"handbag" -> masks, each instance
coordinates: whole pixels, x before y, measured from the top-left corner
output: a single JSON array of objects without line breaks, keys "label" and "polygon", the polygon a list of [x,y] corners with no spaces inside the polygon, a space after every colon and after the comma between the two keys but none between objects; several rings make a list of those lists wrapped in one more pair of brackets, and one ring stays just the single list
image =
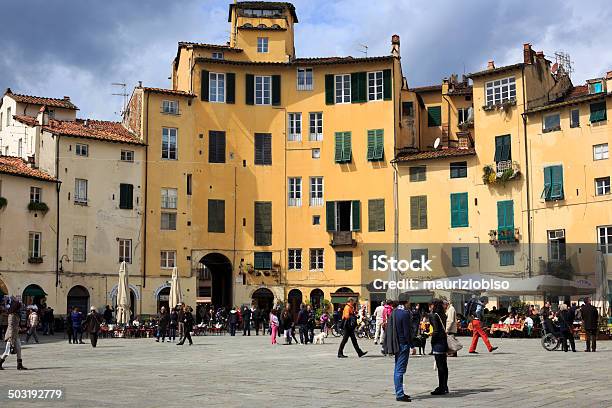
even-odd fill
[{"label": "handbag", "polygon": [[439,315],[436,312],[436,315],[438,318],[446,336],[447,342],[448,352],[446,353],[455,353],[463,348],[463,345],[452,335],[447,333],[443,323]]}]

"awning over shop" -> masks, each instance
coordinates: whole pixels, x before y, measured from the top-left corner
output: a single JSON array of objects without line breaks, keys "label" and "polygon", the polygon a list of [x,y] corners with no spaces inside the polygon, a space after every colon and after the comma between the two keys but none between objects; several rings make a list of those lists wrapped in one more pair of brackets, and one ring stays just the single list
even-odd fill
[{"label": "awning over shop", "polygon": [[23,293],[23,297],[32,296],[30,297],[47,296],[47,292],[46,294],[43,289],[36,285],[31,285],[27,287],[26,288]]}]

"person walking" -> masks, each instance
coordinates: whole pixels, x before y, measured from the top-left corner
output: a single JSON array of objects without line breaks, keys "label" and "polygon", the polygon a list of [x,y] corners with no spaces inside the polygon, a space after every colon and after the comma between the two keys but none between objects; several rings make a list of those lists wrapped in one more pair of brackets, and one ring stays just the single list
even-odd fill
[{"label": "person walking", "polygon": [[[253,305],[251,313],[252,318],[256,335],[257,336],[258,336],[263,317],[262,312],[256,305]],[[264,332],[265,335],[265,328],[261,328]]]},{"label": "person walking", "polygon": [[355,331],[357,324],[357,320],[355,308],[355,300],[351,296],[344,308],[342,316],[343,337],[338,350],[338,358],[348,358],[343,353],[346,344],[349,338],[350,338],[354,348],[360,358],[366,355],[368,353],[361,350],[359,346],[355,335]]},{"label": "person walking", "polygon": [[251,328],[252,312],[251,308],[247,306],[245,306],[242,313],[243,325],[243,336],[250,335]]},{"label": "person walking", "polygon": [[281,329],[283,330],[285,339],[285,345],[291,344],[292,335],[291,333],[293,325],[293,319],[291,315],[291,311],[289,309],[289,305],[283,310],[281,316]]},{"label": "person walking", "polygon": [[[73,330],[71,311],[67,309],[67,313],[66,316],[64,320],[65,324],[66,335],[68,336],[69,343],[70,345],[73,341],[74,333],[74,328]],[[74,339],[75,344],[76,343],[76,339]]]},{"label": "person walking", "polygon": [[[444,299],[443,302],[444,307],[447,318],[446,321],[446,333],[454,338],[457,333],[457,323],[456,310],[452,304],[446,299]],[[450,353],[449,356],[453,357],[457,357],[457,351]]]},{"label": "person walking", "polygon": [[184,306],[183,321],[183,336],[177,345],[183,345],[186,339],[189,343],[190,347],[193,343],[191,336],[191,331],[193,330],[194,322],[194,318],[192,312],[192,308],[189,306]]},{"label": "person walking", "polygon": [[85,344],[82,340],[83,333],[82,326],[83,318],[83,314],[79,311],[78,307],[74,307],[71,316],[73,332],[73,344],[77,344],[77,336],[78,338],[79,344]]},{"label": "person walking", "polygon": [[401,301],[398,306],[387,319],[387,334],[385,338],[387,353],[395,355],[394,375],[393,373],[395,390],[396,400],[403,402],[411,402],[410,396],[405,394],[403,386],[403,378],[406,372],[408,362],[414,334],[412,331],[412,321],[413,317],[411,311],[405,307],[405,302]]},{"label": "person walking", "polygon": [[111,305],[106,305],[103,314],[104,319],[106,324],[112,324],[113,316],[113,311],[110,306]]},{"label": "person walking", "polygon": [[94,306],[91,306],[90,311],[85,320],[84,325],[85,329],[89,335],[92,347],[95,348],[97,345],[98,338],[100,330],[100,326],[103,321],[103,317],[99,314]]},{"label": "person walking", "polygon": [[21,342],[19,336],[20,313],[22,306],[20,302],[16,299],[11,297],[5,305],[8,314],[7,323],[7,328],[4,337],[6,343],[4,352],[0,357],[0,370],[4,370],[2,366],[11,352],[13,348],[17,356],[17,370],[28,370],[23,365],[21,349]]},{"label": "person walking", "polygon": [[168,336],[168,342],[172,339],[172,343],[176,341],[176,336],[178,324],[178,314],[176,310],[177,309],[172,309],[169,315]]},{"label": "person walking", "polygon": [[308,341],[312,344],[314,340],[315,320],[315,314],[313,309],[311,305],[307,305],[308,322],[307,323],[308,337]]},{"label": "person walking", "polygon": [[321,315],[320,318],[321,332],[326,334],[326,337],[328,333],[329,315],[326,310],[324,310]]},{"label": "person walking", "polygon": [[596,352],[596,341],[598,333],[598,321],[599,317],[597,309],[593,306],[592,306],[590,297],[584,298],[584,303],[580,310],[584,329],[586,334],[586,348],[585,352]]},{"label": "person walking", "polygon": [[236,330],[239,320],[239,316],[237,312],[235,307],[232,307],[231,311],[230,312],[228,320],[230,332],[230,336],[235,336]]},{"label": "person walking", "polygon": [[273,309],[270,313],[269,319],[270,323],[271,331],[271,344],[277,344],[277,335],[279,327],[279,320],[277,316],[277,310]]},{"label": "person walking", "polygon": [[185,306],[179,303],[176,307],[177,313],[177,329],[179,340],[183,338],[184,336],[184,328]]},{"label": "person walking", "polygon": [[373,314],[375,321],[375,327],[374,344],[382,343],[383,331],[384,330],[382,327],[383,322],[384,302],[381,302],[379,306],[377,306]]},{"label": "person walking", "polygon": [[490,342],[487,335],[481,327],[481,321],[483,317],[485,307],[488,302],[488,298],[484,296],[479,299],[481,300],[472,299],[468,303],[467,313],[473,317],[472,324],[472,328],[473,334],[472,341],[470,346],[469,353],[473,354],[477,354],[476,348],[479,338],[482,338],[489,352],[492,352],[499,347],[493,347]]},{"label": "person walking", "polygon": [[430,315],[430,323],[432,327],[431,343],[438,373],[438,387],[430,393],[433,395],[441,395],[449,393],[448,384],[448,374],[447,357],[448,347],[446,329],[445,331],[447,317],[445,313],[444,303],[440,300],[437,299],[433,301],[433,309]]},{"label": "person walking", "polygon": [[158,324],[157,337],[156,342],[159,342],[161,336],[162,342],[164,342],[167,333],[170,317],[164,306],[162,306],[160,312],[158,320]]},{"label": "person walking", "polygon": [[30,337],[34,337],[35,341],[38,345],[39,341],[37,334],[37,328],[40,320],[37,309],[33,308],[29,316],[28,315],[27,323],[28,329],[26,337],[26,344],[29,343]]},{"label": "person walking", "polygon": [[394,309],[393,301],[387,300],[384,306],[384,309],[382,315],[382,333],[380,341],[381,347],[381,353],[386,356],[388,353],[386,349],[386,344],[385,337],[387,329],[388,319],[391,315]]},{"label": "person walking", "polygon": [[561,334],[563,338],[562,341],[562,349],[564,352],[568,352],[568,341],[573,353],[576,352],[574,339],[573,332],[573,325],[574,317],[572,312],[568,308],[567,304],[560,304],[560,310],[558,316],[558,321]]},{"label": "person walking", "polygon": [[308,344],[308,326],[307,328],[308,320],[308,315],[305,304],[301,303],[300,310],[298,314],[297,321],[298,329],[299,327],[300,344]]}]

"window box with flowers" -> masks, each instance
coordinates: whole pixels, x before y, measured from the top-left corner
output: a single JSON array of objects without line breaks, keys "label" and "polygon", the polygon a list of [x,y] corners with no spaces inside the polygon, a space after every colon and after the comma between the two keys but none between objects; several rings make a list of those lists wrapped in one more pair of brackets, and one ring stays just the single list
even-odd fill
[{"label": "window box with flowers", "polygon": [[508,181],[520,177],[520,172],[518,162],[514,161],[503,161],[490,165],[483,166],[483,174],[482,179],[485,185],[490,185],[500,183],[504,184]]},{"label": "window box with flowers", "polygon": [[30,202],[28,205],[28,210],[32,212],[42,212],[43,214],[49,211],[49,208],[46,203],[42,202]]},{"label": "window box with flowers", "polygon": [[29,257],[28,259],[28,263],[35,264],[39,264],[43,262],[43,258],[41,257]]}]

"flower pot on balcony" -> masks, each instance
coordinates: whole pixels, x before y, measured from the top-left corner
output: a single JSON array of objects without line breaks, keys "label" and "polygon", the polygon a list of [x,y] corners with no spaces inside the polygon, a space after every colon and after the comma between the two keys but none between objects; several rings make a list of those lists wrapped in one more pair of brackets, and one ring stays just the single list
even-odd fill
[{"label": "flower pot on balcony", "polygon": [[39,264],[43,262],[43,258],[41,257],[29,257],[28,259],[28,263],[35,264]]},{"label": "flower pot on balcony", "polygon": [[28,210],[32,212],[42,212],[43,214],[49,211],[49,208],[46,203],[42,202],[30,202],[28,205]]}]

